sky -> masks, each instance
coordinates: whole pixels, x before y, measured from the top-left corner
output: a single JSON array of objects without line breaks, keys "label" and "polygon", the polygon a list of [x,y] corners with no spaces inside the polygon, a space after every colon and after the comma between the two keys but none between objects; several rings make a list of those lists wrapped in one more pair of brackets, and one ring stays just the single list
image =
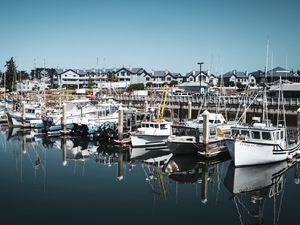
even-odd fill
[{"label": "sky", "polygon": [[198,62],[204,62],[201,70],[208,70],[217,75],[235,69],[239,71],[254,71],[259,69],[264,70],[266,64],[267,44],[269,39],[269,49],[268,68],[279,66],[289,69],[300,70],[300,31],[299,27],[300,17],[300,1],[294,0],[176,0],[22,0],[0,0],[0,70],[4,70],[5,62],[14,56],[18,69],[29,71],[36,67],[66,68],[80,69],[101,68],[142,67],[148,70],[167,70],[184,74],[194,70],[199,70]]}]

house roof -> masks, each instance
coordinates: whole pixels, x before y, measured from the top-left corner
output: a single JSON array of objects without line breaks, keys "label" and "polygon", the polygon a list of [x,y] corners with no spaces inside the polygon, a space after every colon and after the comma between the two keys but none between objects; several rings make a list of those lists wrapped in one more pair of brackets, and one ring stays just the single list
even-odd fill
[{"label": "house roof", "polygon": [[[185,75],[186,77],[193,76],[194,77],[199,76],[200,71],[194,70],[189,72]],[[201,74],[207,76],[208,72],[209,71],[202,71],[201,69]]]},{"label": "house roof", "polygon": [[223,78],[230,78],[231,76],[235,76],[237,78],[248,78],[248,76],[246,72],[242,72],[234,70],[228,72],[224,74],[223,73]]}]

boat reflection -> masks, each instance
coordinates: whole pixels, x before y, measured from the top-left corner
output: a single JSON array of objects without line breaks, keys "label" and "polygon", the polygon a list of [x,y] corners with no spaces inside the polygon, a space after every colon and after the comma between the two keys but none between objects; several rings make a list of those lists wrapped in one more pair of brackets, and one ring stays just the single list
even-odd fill
[{"label": "boat reflection", "polygon": [[[299,183],[299,164],[295,161],[288,163],[287,161],[264,165],[241,167],[235,168],[231,162],[224,180],[225,187],[233,194],[233,201],[237,210],[241,224],[264,224],[267,219],[273,220],[273,224],[277,224],[279,219],[280,213],[282,209],[282,199],[283,197],[287,171],[291,168],[295,168],[295,183]],[[264,209],[268,199],[271,204],[273,200],[272,214],[266,214],[264,216]],[[268,217],[272,215],[272,219]]]},{"label": "boat reflection", "polygon": [[198,157],[194,155],[188,155],[180,156],[176,155],[172,157],[164,167],[164,172],[169,175],[167,176],[172,180],[176,182],[176,192],[177,194],[178,184],[187,184],[187,183],[191,184],[195,183],[196,185],[201,184],[201,194],[200,198],[202,203],[206,203],[208,201],[209,183],[217,183],[217,189],[218,187],[217,193],[220,189],[220,184],[223,168],[219,168],[223,166],[222,162],[228,160],[227,156],[212,158],[214,159],[205,159]]},{"label": "boat reflection", "polygon": [[150,190],[153,194],[158,195],[163,198],[167,198],[168,194],[169,194],[168,189],[168,183],[166,180],[166,174],[163,173],[163,167],[169,160],[173,154],[169,152],[167,147],[158,150],[147,150],[147,148],[132,148],[128,151],[130,151],[130,163],[132,167],[139,164],[142,168],[146,177],[145,179],[150,188]]}]

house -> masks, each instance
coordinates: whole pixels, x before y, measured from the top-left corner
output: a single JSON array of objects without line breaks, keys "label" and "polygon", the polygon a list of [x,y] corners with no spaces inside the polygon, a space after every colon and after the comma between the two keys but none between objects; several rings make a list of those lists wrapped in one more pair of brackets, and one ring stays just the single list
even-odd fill
[{"label": "house", "polygon": [[250,73],[256,80],[256,82],[257,84],[266,82],[268,83],[272,83],[279,80],[281,76],[282,81],[283,80],[286,80],[292,82],[300,83],[300,76],[297,72],[291,71],[281,67],[275,67],[267,72],[267,77],[265,77],[265,72],[260,70]]},{"label": "house", "polygon": [[[181,84],[180,87],[181,88],[187,91],[198,92],[203,93],[207,93],[208,87],[217,85],[218,81],[218,79],[212,74],[211,74],[209,70],[205,71],[201,71],[201,75],[199,71],[194,70],[186,74],[184,84]],[[200,85],[201,83],[201,88],[200,90]],[[201,78],[201,82],[200,83],[200,78]]]},{"label": "house", "polygon": [[[247,71],[243,72],[235,71],[237,70],[232,70],[222,75],[220,79],[223,79],[224,86],[229,86],[229,83],[232,82],[236,85],[235,86],[239,83],[240,83],[243,85],[247,86],[251,84],[251,85],[255,85],[256,84],[256,80],[254,76],[252,74],[248,74],[248,72]],[[222,83],[222,81],[219,82]]]},{"label": "house", "polygon": [[183,82],[183,78],[180,73],[172,73],[167,70],[163,70],[165,71],[153,71],[149,72],[151,73],[145,74],[146,85],[151,83],[153,87],[157,87],[159,88],[164,86],[164,84],[169,84],[173,81],[176,81],[177,83],[181,83]]},{"label": "house", "polygon": [[97,87],[98,83],[100,83],[104,80],[102,71],[98,69],[85,70],[85,69],[81,70],[77,69],[76,70],[70,69],[65,70],[57,69],[57,77],[56,81],[58,86],[65,87],[79,88],[86,87],[89,85],[92,85],[92,87]]}]

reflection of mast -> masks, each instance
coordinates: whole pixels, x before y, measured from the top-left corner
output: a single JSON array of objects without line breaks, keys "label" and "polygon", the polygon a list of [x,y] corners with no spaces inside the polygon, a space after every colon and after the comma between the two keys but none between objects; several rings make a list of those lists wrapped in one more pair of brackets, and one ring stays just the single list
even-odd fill
[{"label": "reflection of mast", "polygon": [[159,170],[155,172],[158,173],[155,175],[157,175],[159,187],[161,196],[163,196],[165,199],[167,196],[167,192],[164,180],[164,175],[163,177],[162,171],[160,168]]},{"label": "reflection of mast", "polygon": [[295,166],[294,182],[295,184],[299,184],[300,182],[300,163],[297,163]]},{"label": "reflection of mast", "polygon": [[201,202],[205,204],[207,202],[208,198],[208,167],[206,163],[202,165],[202,177],[201,194]]},{"label": "reflection of mast", "polygon": [[118,158],[118,171],[117,178],[119,181],[123,180],[123,169],[122,171],[123,163],[123,149],[120,148]]},{"label": "reflection of mast", "polygon": [[65,138],[61,138],[61,148],[63,151],[62,150],[63,155],[62,157],[63,159],[63,163],[62,161],[63,166],[66,166],[67,164],[67,151],[66,144],[66,140]]}]

